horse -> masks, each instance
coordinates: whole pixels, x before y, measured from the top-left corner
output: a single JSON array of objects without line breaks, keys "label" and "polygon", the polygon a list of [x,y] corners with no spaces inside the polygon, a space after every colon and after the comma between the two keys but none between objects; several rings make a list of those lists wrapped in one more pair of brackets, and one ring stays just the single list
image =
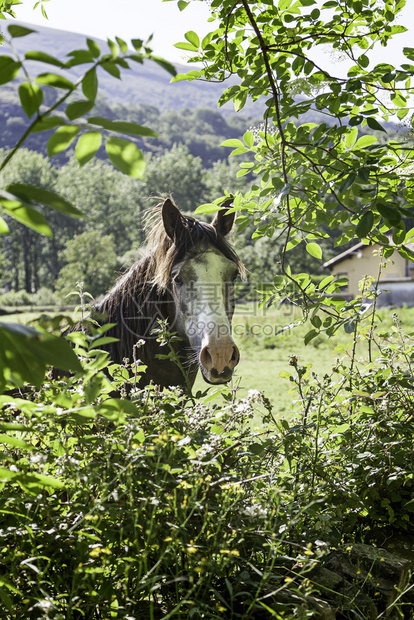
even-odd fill
[{"label": "horse", "polygon": [[[106,346],[111,358],[116,363],[135,358],[133,348],[139,343],[139,360],[148,367],[137,385],[141,388],[151,382],[162,387],[175,386],[192,387],[199,368],[205,382],[215,385],[229,382],[240,359],[240,354],[231,334],[231,323],[234,310],[234,283],[239,274],[244,280],[247,273],[242,262],[226,239],[234,224],[235,212],[227,213],[232,200],[223,203],[210,225],[182,213],[170,199],[166,199],[149,236],[146,254],[119,277],[113,287],[95,307],[95,313],[107,322],[116,324],[106,334],[118,340]],[[154,331],[159,320],[167,320],[168,330],[175,335],[172,345],[182,364],[176,364],[171,360],[158,357],[168,353]]]}]

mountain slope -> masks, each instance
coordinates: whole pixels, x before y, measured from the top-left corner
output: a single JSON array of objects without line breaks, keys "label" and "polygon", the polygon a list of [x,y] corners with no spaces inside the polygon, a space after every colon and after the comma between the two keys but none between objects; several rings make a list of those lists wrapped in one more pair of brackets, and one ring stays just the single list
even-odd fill
[{"label": "mountain slope", "polygon": [[[235,78],[223,84],[208,83],[195,81],[170,83],[171,75],[153,61],[146,61],[142,66],[131,62],[131,70],[123,71],[121,80],[112,77],[102,69],[99,74],[100,91],[110,102],[120,102],[143,103],[155,106],[160,110],[205,107],[217,108],[217,102],[221,94],[231,83],[235,83]],[[64,61],[68,52],[77,49],[86,49],[86,37],[79,34],[17,22],[14,22],[37,31],[25,37],[15,39],[14,44],[21,55],[30,50],[42,51]],[[31,74],[42,71],[42,64],[38,62],[28,62],[27,65]],[[191,66],[178,65],[174,63],[178,73],[185,73],[191,70]],[[251,104],[245,112],[257,115],[259,106]],[[107,49],[107,43],[94,38],[103,51]],[[228,113],[233,111],[232,105],[228,104],[221,110]],[[80,70],[75,68],[65,75],[80,75]],[[9,53],[8,47],[0,47],[0,53]]]}]

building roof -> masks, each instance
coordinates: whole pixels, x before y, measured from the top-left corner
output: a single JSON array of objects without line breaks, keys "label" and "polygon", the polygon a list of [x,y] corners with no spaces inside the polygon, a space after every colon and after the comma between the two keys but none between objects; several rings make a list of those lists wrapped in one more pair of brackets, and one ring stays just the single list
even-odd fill
[{"label": "building roof", "polygon": [[[346,259],[358,254],[363,248],[368,248],[375,244],[365,244],[360,242],[333,258],[323,264],[322,268],[330,268],[336,264]],[[406,243],[403,245],[414,253],[414,242],[410,241]],[[390,244],[393,246],[391,236],[390,238]]]},{"label": "building roof", "polygon": [[323,268],[329,268],[338,263],[358,253],[362,248],[369,247],[365,243],[360,242],[333,258],[323,264]]}]

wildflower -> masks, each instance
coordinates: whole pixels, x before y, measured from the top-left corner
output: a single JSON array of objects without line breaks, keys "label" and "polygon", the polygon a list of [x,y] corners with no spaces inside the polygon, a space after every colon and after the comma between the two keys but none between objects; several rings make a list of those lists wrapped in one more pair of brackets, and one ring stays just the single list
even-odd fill
[{"label": "wildflower", "polygon": [[240,556],[240,554],[238,550],[235,550],[223,549],[219,551],[221,552],[220,553],[224,555],[224,554],[231,555],[238,557]]},{"label": "wildflower", "polygon": [[190,489],[194,486],[193,485],[189,483],[185,480],[184,480],[180,483],[180,487],[186,489]]}]

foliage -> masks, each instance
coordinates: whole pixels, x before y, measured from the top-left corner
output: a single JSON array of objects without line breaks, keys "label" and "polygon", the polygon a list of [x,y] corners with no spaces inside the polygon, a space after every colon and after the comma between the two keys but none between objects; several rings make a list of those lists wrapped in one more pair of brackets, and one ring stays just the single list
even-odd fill
[{"label": "foliage", "polygon": [[[207,106],[211,109],[217,109],[216,103],[222,92],[222,84],[207,84],[200,82],[170,84],[171,75],[158,64],[149,59],[142,65],[131,65],[131,69],[122,80],[115,79],[104,70],[99,71],[99,90],[96,102],[96,114],[110,118],[106,110],[108,104],[115,111],[115,106],[119,106],[114,118],[135,122],[141,125],[146,125],[158,131],[149,116],[144,118],[128,118],[125,112],[125,107],[131,110],[136,106],[153,106],[162,112],[170,110],[192,109]],[[81,49],[84,45],[85,36],[74,32],[52,29],[44,22],[45,26],[37,24],[34,28],[36,32],[29,37],[16,40],[14,45],[22,58],[28,50],[38,49],[66,63],[66,55],[69,50]],[[19,105],[17,100],[17,105],[9,111],[17,126],[18,119],[22,118],[16,109]],[[262,106],[258,105],[246,106],[245,113],[249,115],[257,115],[255,109]],[[75,66],[65,72],[75,80],[80,76]],[[1,100],[3,104],[7,95],[12,89],[6,84],[2,89]],[[105,53],[110,51],[107,42],[96,39],[97,43]],[[233,107],[229,104],[220,111],[227,117],[232,115]],[[178,71],[183,71],[185,66],[174,63]],[[4,20],[0,26],[3,32],[7,24]],[[28,148],[35,148],[32,142]],[[137,33],[140,27],[137,21]]]},{"label": "foliage", "polygon": [[[126,121],[112,120],[95,115],[87,116],[94,107],[98,91],[98,68],[120,79],[121,69],[130,69],[130,62],[142,63],[147,58],[152,58],[174,75],[176,71],[170,64],[154,56],[141,40],[133,40],[134,52],[129,53],[127,43],[118,38],[116,42],[108,40],[109,53],[103,53],[95,41],[87,39],[85,49],[69,51],[65,62],[54,56],[41,51],[27,51],[23,61],[16,49],[14,40],[31,35],[34,30],[21,26],[9,24],[5,40],[11,55],[1,55],[0,60],[1,84],[6,84],[18,78],[19,74],[23,73],[26,81],[20,83],[18,92],[21,107],[28,119],[28,123],[15,145],[3,158],[0,164],[1,172],[23,145],[30,134],[54,130],[47,143],[47,153],[50,157],[66,151],[70,146],[75,146],[75,157],[81,166],[93,159],[103,142],[109,160],[122,172],[134,177],[142,177],[145,167],[144,155],[134,142],[134,136],[157,136],[155,132],[147,127]],[[43,234],[52,235],[45,219],[33,206],[36,201],[69,215],[80,216],[79,212],[53,194],[40,188],[35,191],[9,185],[1,194],[0,203],[3,212]],[[75,82],[54,71],[87,65],[85,71]],[[49,65],[49,71],[41,73],[32,78],[25,66],[29,60]],[[44,88],[50,88],[56,95],[52,104],[48,104]],[[7,232],[7,223],[1,218],[1,232]],[[64,115],[56,113],[58,109],[64,111]],[[132,136],[128,140],[124,136]]]},{"label": "foliage", "polygon": [[63,296],[68,295],[73,289],[73,283],[83,281],[85,287],[94,297],[106,291],[112,283],[116,274],[118,265],[113,236],[101,236],[99,232],[90,231],[81,234],[67,242],[63,257],[67,264],[62,268],[55,283],[57,293]]},{"label": "foliage", "polygon": [[[296,433],[291,434],[285,448],[290,470],[295,473],[295,488],[302,501],[314,501],[318,507],[315,514],[316,524],[322,535],[339,541],[344,534],[349,533],[358,536],[362,533],[366,540],[384,541],[394,528],[411,532],[412,513],[414,509],[413,447],[412,442],[414,403],[412,396],[412,361],[414,357],[414,344],[412,335],[405,334],[395,314],[394,324],[388,331],[377,327],[356,329],[354,335],[355,340],[368,340],[370,345],[378,348],[378,354],[371,363],[359,363],[355,354],[338,358],[331,372],[319,377],[312,373],[309,366],[302,366],[296,357],[292,355],[290,362],[292,370],[280,374],[292,383],[298,395],[297,409],[301,414],[301,421]],[[344,346],[336,349],[338,355],[344,354]]]},{"label": "foliage", "polygon": [[171,195],[182,210],[192,212],[194,211],[194,206],[205,191],[205,185],[202,172],[203,167],[200,157],[193,157],[185,146],[179,145],[174,145],[172,149],[161,156],[151,159],[148,168],[143,189],[144,195],[158,195],[162,196]]},{"label": "foliage", "polygon": [[[70,335],[83,364],[83,373],[51,379],[25,397],[1,396],[3,450],[1,532],[3,546],[1,603],[4,617],[22,618],[99,617],[103,612],[114,617],[238,618],[295,617],[316,587],[306,572],[328,549],[344,541],[372,540],[381,545],[394,531],[409,531],[414,493],[412,474],[412,364],[414,344],[397,322],[391,332],[375,333],[373,339],[382,356],[368,367],[337,361],[332,372],[319,379],[291,358],[291,371],[284,374],[297,394],[297,417],[289,421],[276,419],[266,398],[253,389],[245,399],[237,399],[231,389],[222,389],[223,404],[210,406],[211,396],[197,401],[177,391],[159,393],[152,387],[136,392],[134,377],[145,369],[126,360],[123,367],[111,363],[103,349],[106,327]],[[265,412],[260,430],[252,432],[250,421],[260,409]],[[281,599],[291,595],[287,615],[282,615]],[[131,400],[114,398],[112,393],[124,394],[128,389]],[[364,617],[356,605],[348,617]]]},{"label": "foliage", "polygon": [[58,296],[52,291],[42,286],[36,293],[28,293],[24,290],[20,290],[16,292],[12,291],[0,295],[0,307],[12,307],[35,306],[57,306],[60,300]]},{"label": "foliage", "polygon": [[[381,2],[373,0],[355,0],[345,4],[338,0],[326,1],[320,8],[314,0],[283,1],[263,0],[246,1],[213,0],[211,7],[215,28],[201,40],[193,30],[187,33],[185,42],[177,43],[177,47],[191,52],[193,62],[203,62],[203,67],[173,80],[198,79],[223,81],[236,74],[239,82],[226,89],[219,101],[219,105],[232,100],[236,110],[241,110],[248,99],[266,98],[264,124],[255,131],[247,131],[242,140],[227,140],[222,144],[232,148],[232,155],[246,154],[256,159],[241,164],[240,175],[253,171],[261,180],[251,191],[236,198],[234,208],[240,215],[238,222],[242,227],[253,221],[256,226],[255,237],[269,236],[280,240],[283,245],[281,272],[268,292],[269,298],[300,295],[305,308],[324,309],[333,323],[342,320],[331,294],[336,290],[313,286],[306,272],[293,277],[287,261],[288,252],[301,243],[313,258],[322,259],[320,240],[329,236],[329,230],[341,229],[335,245],[340,246],[357,237],[365,243],[378,242],[383,246],[385,258],[398,251],[405,259],[413,260],[414,256],[407,244],[413,233],[405,228],[403,216],[411,217],[413,195],[412,178],[413,148],[408,136],[387,137],[383,123],[397,117],[400,121],[409,117],[414,48],[405,47],[403,51],[408,62],[397,68],[387,63],[375,64],[375,46],[386,46],[391,37],[407,29],[394,23],[404,4],[404,0]],[[313,60],[311,50],[326,44],[349,59],[351,66],[346,77],[339,77]],[[306,122],[305,115],[310,110],[323,112],[327,120],[318,124]],[[373,130],[376,135],[361,135],[366,128]],[[294,97],[302,85],[304,97]],[[292,91],[289,85],[297,79],[301,80]],[[198,210],[211,212],[211,205]],[[182,11],[186,3],[178,3]]]}]

